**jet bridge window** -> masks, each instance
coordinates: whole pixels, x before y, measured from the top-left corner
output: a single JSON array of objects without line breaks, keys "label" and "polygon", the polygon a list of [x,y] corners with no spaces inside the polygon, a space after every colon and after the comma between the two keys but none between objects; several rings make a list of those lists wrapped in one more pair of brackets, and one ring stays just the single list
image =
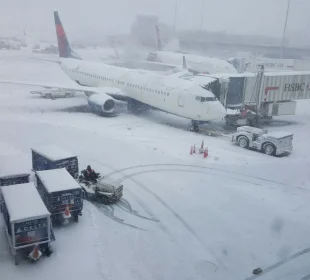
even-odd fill
[{"label": "jet bridge window", "polygon": [[196,96],[195,98],[197,101],[204,102],[217,101],[217,98],[215,97],[204,97]]}]

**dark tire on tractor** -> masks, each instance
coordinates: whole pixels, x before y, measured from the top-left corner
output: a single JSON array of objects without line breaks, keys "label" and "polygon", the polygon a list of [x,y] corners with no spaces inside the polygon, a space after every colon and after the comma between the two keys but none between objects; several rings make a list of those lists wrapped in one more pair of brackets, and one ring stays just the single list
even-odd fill
[{"label": "dark tire on tractor", "polygon": [[274,156],[276,152],[276,148],[273,144],[269,143],[268,143],[264,145],[263,148],[263,152],[267,155]]},{"label": "dark tire on tractor", "polygon": [[101,196],[99,199],[100,202],[106,205],[109,204],[109,199],[105,196]]},{"label": "dark tire on tractor", "polygon": [[243,136],[239,136],[237,140],[237,142],[240,147],[248,149],[249,147],[249,141],[247,137]]}]

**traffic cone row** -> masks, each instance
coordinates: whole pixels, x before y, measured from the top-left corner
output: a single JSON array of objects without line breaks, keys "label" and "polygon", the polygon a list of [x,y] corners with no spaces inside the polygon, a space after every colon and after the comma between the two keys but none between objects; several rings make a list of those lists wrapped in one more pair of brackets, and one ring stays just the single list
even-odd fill
[{"label": "traffic cone row", "polygon": [[[201,146],[201,148],[199,150],[199,154],[203,154],[203,157],[206,158],[208,157],[208,148],[204,148],[204,141],[202,141]],[[194,146],[191,146],[190,153],[191,156],[194,153],[196,153],[196,148],[194,143]]]}]

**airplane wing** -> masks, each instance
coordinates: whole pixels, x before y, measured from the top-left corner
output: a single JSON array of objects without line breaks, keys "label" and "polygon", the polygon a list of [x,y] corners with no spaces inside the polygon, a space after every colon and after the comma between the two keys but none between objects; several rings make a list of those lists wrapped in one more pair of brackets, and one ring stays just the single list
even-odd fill
[{"label": "airplane wing", "polygon": [[29,86],[36,86],[45,88],[50,89],[54,88],[55,89],[61,89],[73,91],[84,91],[87,96],[89,96],[93,94],[101,94],[103,93],[108,95],[118,100],[126,101],[127,96],[124,92],[117,88],[111,87],[92,87],[77,85],[66,85],[47,83],[28,82],[24,81],[4,80],[0,79],[0,83],[11,84],[15,84]]},{"label": "airplane wing", "polygon": [[31,59],[45,61],[55,63],[60,64],[60,61],[57,59],[51,59],[39,57],[33,56],[21,56],[23,57]]}]

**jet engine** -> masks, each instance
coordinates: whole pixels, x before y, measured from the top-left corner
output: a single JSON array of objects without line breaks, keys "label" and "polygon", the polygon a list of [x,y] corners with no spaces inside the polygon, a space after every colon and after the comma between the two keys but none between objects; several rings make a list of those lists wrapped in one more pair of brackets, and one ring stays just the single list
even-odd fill
[{"label": "jet engine", "polygon": [[107,115],[107,116],[115,114],[115,100],[108,95],[103,93],[97,93],[99,94],[94,94],[89,97],[88,99],[88,103],[92,110],[93,111],[101,115]]}]

